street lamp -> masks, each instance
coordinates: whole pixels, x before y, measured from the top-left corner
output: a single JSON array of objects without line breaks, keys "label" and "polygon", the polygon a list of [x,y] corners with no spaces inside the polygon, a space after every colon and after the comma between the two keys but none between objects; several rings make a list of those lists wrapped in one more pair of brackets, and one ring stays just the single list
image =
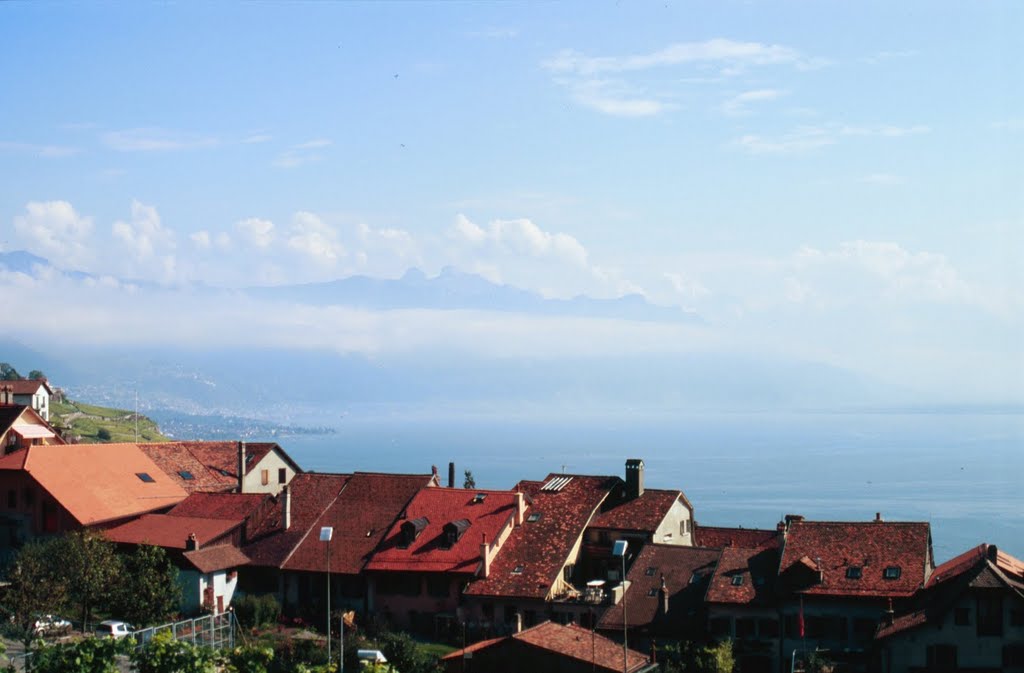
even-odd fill
[{"label": "street lamp", "polygon": [[626,559],[628,547],[628,541],[623,539],[615,541],[612,552],[614,556],[622,558],[622,572],[621,577],[622,595],[623,617],[623,673],[628,673],[628,665],[627,652],[628,650],[626,588]]},{"label": "street lamp", "polygon": [[330,577],[330,544],[333,534],[333,527],[325,526],[320,529],[320,541],[326,543],[326,576],[327,598],[327,661],[331,663],[331,635],[330,631],[331,625],[331,600]]}]

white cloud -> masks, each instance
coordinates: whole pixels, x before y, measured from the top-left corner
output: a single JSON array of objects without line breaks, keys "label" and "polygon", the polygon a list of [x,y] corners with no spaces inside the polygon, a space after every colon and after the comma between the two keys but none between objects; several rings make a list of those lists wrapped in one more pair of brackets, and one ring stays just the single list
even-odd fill
[{"label": "white cloud", "polygon": [[235,224],[235,228],[243,240],[256,248],[265,249],[269,247],[274,240],[276,235],[273,222],[264,219],[256,218],[248,218]]},{"label": "white cloud", "polygon": [[215,146],[219,144],[219,140],[213,137],[193,133],[157,128],[138,128],[107,132],[101,135],[101,141],[109,147],[115,150],[125,152],[164,152],[206,148]]},{"label": "white cloud", "polygon": [[323,160],[323,156],[317,152],[332,145],[334,141],[324,138],[316,138],[291,146],[279,154],[273,164],[278,167],[289,169]]},{"label": "white cloud", "polygon": [[[117,221],[112,225],[112,234],[133,257],[136,261],[146,261],[155,256],[166,255],[173,250],[175,246],[174,233],[162,225],[161,219],[155,207],[143,204],[133,199],[131,206],[131,222]],[[172,257],[166,256],[162,260],[164,271],[173,271],[175,265]]]},{"label": "white cloud", "polygon": [[568,83],[574,99],[582,105],[613,116],[632,117],[654,116],[670,110],[676,109],[676,105],[640,95],[634,88],[619,80],[597,79],[585,79]]},{"label": "white cloud", "polygon": [[346,255],[346,251],[340,240],[339,233],[335,228],[327,224],[316,214],[306,211],[300,211],[295,214],[292,219],[287,240],[288,248],[305,256],[321,265],[332,266],[336,264],[338,260]]},{"label": "white cloud", "polygon": [[209,232],[204,230],[203,230],[192,233],[189,237],[195,247],[201,250],[205,250],[211,248],[211,238]]},{"label": "white cloud", "polygon": [[745,92],[737,95],[722,104],[722,111],[729,116],[737,116],[749,114],[751,105],[774,100],[782,96],[785,92],[775,89],[759,89]]},{"label": "white cloud", "polygon": [[541,64],[547,69],[556,72],[567,72],[589,75],[607,72],[622,72],[642,70],[651,68],[703,62],[713,62],[725,64],[732,68],[748,65],[762,66],[766,65],[787,64],[809,66],[817,63],[802,56],[797,50],[781,45],[770,45],[754,42],[743,42],[718,38],[702,42],[676,43],[655,52],[620,57],[608,56],[591,57],[573,50],[564,50]]},{"label": "white cloud", "polygon": [[81,148],[70,146],[16,142],[0,141],[0,152],[10,152],[32,154],[44,158],[57,158],[71,156],[82,152]]},{"label": "white cloud", "polygon": [[30,250],[48,258],[56,265],[73,267],[85,263],[92,256],[87,244],[93,228],[93,219],[78,214],[70,203],[63,201],[38,202],[34,201],[25,205],[26,214],[14,217],[14,227],[22,243]]},{"label": "white cloud", "polygon": [[801,126],[787,133],[776,136],[767,136],[756,134],[746,134],[735,140],[733,144],[753,154],[786,154],[803,153],[839,143],[843,138],[855,137],[868,138],[898,138],[929,133],[931,129],[925,125],[904,126],[888,125],[867,125],[861,126],[831,123],[813,126]]},{"label": "white cloud", "polygon": [[456,216],[456,222],[451,231],[454,236],[474,245],[488,244],[500,250],[535,257],[551,257],[581,267],[587,267],[587,251],[577,239],[565,233],[551,233],[543,230],[528,219],[496,220],[491,221],[486,230],[471,222],[462,214]]}]

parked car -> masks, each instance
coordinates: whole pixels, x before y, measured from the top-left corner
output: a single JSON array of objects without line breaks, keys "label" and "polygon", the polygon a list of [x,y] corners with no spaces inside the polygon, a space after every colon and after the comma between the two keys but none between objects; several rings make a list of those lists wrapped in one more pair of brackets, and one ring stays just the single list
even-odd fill
[{"label": "parked car", "polygon": [[48,614],[38,616],[33,625],[34,632],[38,635],[60,635],[68,633],[71,629],[72,625],[70,621],[55,615]]},{"label": "parked car", "polygon": [[130,625],[122,621],[116,620],[106,620],[97,625],[95,632],[98,637],[106,637],[118,639],[130,635],[132,630]]}]

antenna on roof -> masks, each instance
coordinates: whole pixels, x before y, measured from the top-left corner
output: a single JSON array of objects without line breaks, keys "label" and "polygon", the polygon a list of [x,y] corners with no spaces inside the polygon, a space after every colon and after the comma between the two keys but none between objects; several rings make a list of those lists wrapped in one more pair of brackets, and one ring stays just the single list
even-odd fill
[{"label": "antenna on roof", "polygon": [[137,383],[136,381],[135,392],[135,412],[134,416],[135,426],[135,443],[138,443],[139,439],[139,427],[138,429],[139,422],[138,420],[139,416],[138,393]]}]

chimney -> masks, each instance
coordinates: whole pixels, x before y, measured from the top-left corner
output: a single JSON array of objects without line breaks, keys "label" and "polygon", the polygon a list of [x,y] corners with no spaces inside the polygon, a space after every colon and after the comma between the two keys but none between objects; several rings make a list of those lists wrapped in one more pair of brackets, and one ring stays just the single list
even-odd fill
[{"label": "chimney", "polygon": [[291,521],[291,490],[289,485],[285,485],[282,491],[282,520],[281,524],[282,530],[286,530],[290,529]]},{"label": "chimney", "polygon": [[238,441],[238,463],[237,467],[238,479],[238,493],[244,493],[244,479],[246,468],[247,459],[246,450],[246,445],[244,441]]},{"label": "chimney", "polygon": [[669,595],[667,591],[666,583],[664,574],[661,574],[661,585],[659,591],[660,605],[659,605],[662,616],[668,613],[669,607]]},{"label": "chimney", "polygon": [[514,618],[514,628],[513,630],[514,634],[522,633],[523,627],[523,620],[522,613],[516,611]]},{"label": "chimney", "polygon": [[487,537],[486,533],[482,533],[482,541],[480,546],[481,564],[481,568],[480,572],[482,578],[487,578],[489,575],[491,557],[490,559],[489,548],[487,541]]},{"label": "chimney", "polygon": [[515,525],[520,526],[524,523],[525,511],[526,507],[524,494],[520,492],[515,493],[516,503],[516,510]]},{"label": "chimney", "polygon": [[992,544],[988,544],[986,551],[988,560],[994,563],[997,561],[998,555],[998,549],[996,545]]},{"label": "chimney", "polygon": [[196,534],[194,532],[189,534],[188,538],[187,538],[185,547],[186,551],[193,551],[198,550],[199,546]]},{"label": "chimney", "polygon": [[431,467],[432,471],[432,475],[433,479],[439,483],[439,471],[437,466],[436,465],[432,465]]},{"label": "chimney", "polygon": [[626,472],[626,495],[628,501],[642,496],[644,492],[644,464],[642,459],[628,459],[625,466]]},{"label": "chimney", "polygon": [[455,488],[455,462],[449,462],[448,471],[448,488]]},{"label": "chimney", "polygon": [[873,520],[877,523],[880,523],[884,521],[880,512],[876,512],[875,520]]},{"label": "chimney", "polygon": [[790,525],[794,523],[802,522],[806,519],[803,515],[793,514],[786,514],[784,518],[786,528],[788,529]]},{"label": "chimney", "polygon": [[883,613],[882,620],[882,624],[887,626],[891,626],[894,622],[894,612],[893,605],[891,597],[888,600],[888,605],[887,609]]},{"label": "chimney", "polygon": [[0,405],[10,405],[14,404],[13,386],[6,384],[0,387]]}]

